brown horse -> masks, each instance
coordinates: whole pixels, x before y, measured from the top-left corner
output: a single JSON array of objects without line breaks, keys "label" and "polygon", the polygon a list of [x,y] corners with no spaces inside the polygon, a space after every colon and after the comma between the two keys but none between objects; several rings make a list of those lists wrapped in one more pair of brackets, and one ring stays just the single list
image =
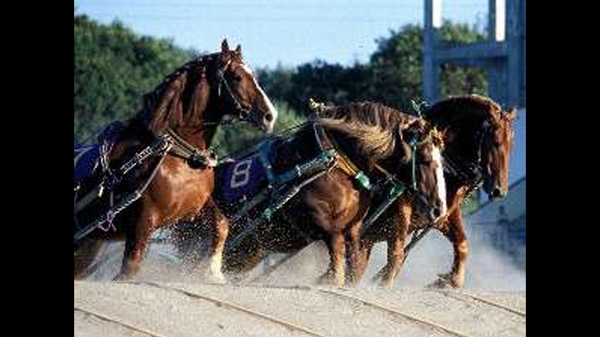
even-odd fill
[{"label": "brown horse", "polygon": [[[483,178],[483,189],[493,199],[505,196],[508,188],[508,169],[510,153],[513,145],[513,134],[511,122],[515,117],[516,110],[505,113],[498,104],[487,98],[476,95],[449,98],[439,102],[424,111],[424,117],[439,128],[444,130],[444,141],[445,179],[448,187],[447,196],[448,212],[446,221],[435,222],[434,226],[453,244],[454,259],[451,271],[441,276],[433,285],[442,286],[463,287],[465,274],[465,264],[468,252],[468,243],[466,238],[460,205],[469,192],[477,187],[479,180]],[[418,229],[423,229],[432,223],[417,211],[413,212],[410,204],[399,202],[366,231],[362,238],[357,269],[350,272],[354,283],[358,282],[362,276],[374,244],[381,241],[388,241],[388,263],[375,277],[384,275],[383,284],[389,286],[404,260],[405,255],[403,247],[406,236]]]},{"label": "brown horse", "polygon": [[[120,213],[114,220],[114,230],[101,231],[97,229],[75,244],[75,278],[84,277],[86,269],[95,257],[105,240],[125,239],[125,249],[122,267],[116,279],[131,278],[139,270],[149,238],[155,230],[168,224],[195,217],[209,200],[214,186],[213,166],[215,159],[209,148],[218,125],[226,114],[253,122],[257,126],[270,132],[273,128],[277,115],[275,108],[258,84],[249,67],[244,64],[240,45],[234,50],[229,49],[228,43],[224,39],[220,52],[200,57],[188,63],[168,76],[155,90],[145,96],[143,108],[137,115],[127,122],[116,138],[112,149],[107,156],[110,169],[116,170],[134,155],[161,137],[168,135],[170,147],[158,158],[153,158],[139,165],[118,184],[115,195],[136,189],[146,181],[147,187],[137,201]],[[207,274],[215,281],[225,281],[219,265],[228,228],[216,221],[212,229],[214,239],[211,249],[211,267]],[[76,214],[80,221],[91,221],[107,209],[98,206],[106,201],[98,201]],[[101,181],[103,174],[97,171],[95,175],[88,179],[82,189],[90,189]]]},{"label": "brown horse", "polygon": [[[422,154],[420,161],[426,165],[433,165],[435,169],[435,176],[437,180],[438,194],[444,201],[440,207],[430,210],[435,214],[427,213],[420,206],[424,203],[419,199],[423,195],[407,194],[401,195],[370,227],[364,228],[361,234],[352,235],[352,248],[349,258],[348,282],[352,285],[356,285],[361,279],[367,265],[373,245],[378,241],[387,241],[387,264],[374,276],[373,281],[380,279],[380,286],[391,287],[405,259],[405,243],[407,235],[415,229],[412,225],[412,218],[413,212],[422,215],[424,223],[434,223],[442,221],[446,218],[447,206],[445,201],[447,196],[442,157],[441,152],[444,146],[442,133],[434,129],[431,139],[432,143],[428,152]],[[433,185],[423,182],[423,188]]]},{"label": "brown horse", "polygon": [[[316,122],[317,126],[323,127],[336,149],[345,155],[346,160],[339,160],[332,169],[309,184],[270,222],[258,227],[234,245],[227,243],[224,258],[225,271],[238,273],[250,270],[270,252],[291,253],[299,250],[316,240],[325,240],[330,254],[330,267],[320,280],[327,281],[337,286],[342,286],[345,280],[346,235],[355,236],[360,232],[362,221],[372,203],[375,192],[366,190],[358,185],[354,175],[358,169],[374,179],[379,175],[381,180],[385,178],[382,172],[392,175],[407,183],[411,177],[411,166],[407,162],[412,155],[417,156],[417,184],[423,207],[421,211],[430,213],[433,220],[443,212],[445,198],[439,195],[438,180],[435,171],[436,165],[441,166],[441,162],[431,160],[435,145],[430,136],[430,124],[390,108],[376,103],[363,103],[330,108],[322,112]],[[314,130],[309,126],[298,132],[292,140],[286,143],[285,149],[275,162],[274,167],[291,168],[296,163],[295,154],[299,149],[315,148]],[[409,134],[413,137],[421,138],[414,154],[410,151],[404,137]],[[244,226],[233,226],[231,238],[235,238]],[[349,173],[348,166],[358,168]]]}]

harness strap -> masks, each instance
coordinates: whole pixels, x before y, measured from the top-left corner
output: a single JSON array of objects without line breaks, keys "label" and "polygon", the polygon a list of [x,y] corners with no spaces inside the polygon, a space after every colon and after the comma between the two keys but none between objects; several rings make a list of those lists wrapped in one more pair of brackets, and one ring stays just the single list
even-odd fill
[{"label": "harness strap", "polygon": [[363,224],[361,228],[361,236],[365,233],[368,228],[383,214],[385,210],[402,195],[406,189],[406,186],[401,182],[394,178],[394,176],[388,176],[384,185],[385,189],[383,192],[385,199],[379,204],[377,208],[364,219]]},{"label": "harness strap", "polygon": [[250,116],[251,108],[244,108],[241,104],[231,88],[228,82],[225,78],[225,72],[229,67],[232,61],[230,59],[222,68],[217,71],[218,81],[217,90],[219,98],[221,95],[221,88],[223,84],[227,92],[232,101],[234,106],[237,111],[239,120],[245,120]]},{"label": "harness strap", "polygon": [[467,165],[461,164],[450,158],[451,157],[443,152],[444,162],[444,168],[446,172],[460,179],[462,183],[469,185],[476,183],[481,179],[481,170],[479,166]]},{"label": "harness strap", "polygon": [[142,186],[125,197],[116,205],[112,207],[102,216],[101,216],[74,234],[74,242],[76,243],[86,236],[95,229],[99,227],[106,222],[111,220],[119,213],[128,207],[142,196],[142,194],[147,188],[156,175],[160,167],[164,161],[167,153],[171,146],[171,143],[167,143],[165,150],[162,153],[159,161],[148,178],[146,180]]},{"label": "harness strap", "polygon": [[74,213],[76,214],[78,213],[99,196],[100,196],[101,189],[101,185],[97,185],[93,190],[88,193],[77,202],[74,206]]},{"label": "harness strap", "polygon": [[202,150],[195,147],[180,136],[173,130],[170,127],[166,132],[167,135],[171,137],[174,141],[169,153],[189,161],[192,167],[197,168],[215,167],[217,165],[218,161],[216,153],[210,149]]},{"label": "harness strap", "polygon": [[355,178],[366,190],[371,188],[370,180],[368,176],[358,168],[335,141],[333,138],[328,136],[324,128],[316,123],[313,123],[313,127],[317,143],[322,151],[332,150],[336,159],[336,166],[350,176]]}]

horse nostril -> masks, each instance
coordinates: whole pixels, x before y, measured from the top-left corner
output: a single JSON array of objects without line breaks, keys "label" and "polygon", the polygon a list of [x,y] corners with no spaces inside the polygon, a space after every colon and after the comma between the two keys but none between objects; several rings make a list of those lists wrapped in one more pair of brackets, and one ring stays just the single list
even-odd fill
[{"label": "horse nostril", "polygon": [[264,118],[267,122],[271,122],[273,119],[274,118],[272,113],[267,113]]},{"label": "horse nostril", "polygon": [[502,192],[500,188],[497,187],[493,189],[491,194],[492,198],[498,198],[502,196]]},{"label": "horse nostril", "polygon": [[437,207],[436,207],[432,209],[432,216],[435,220],[436,219],[442,215],[441,209]]}]

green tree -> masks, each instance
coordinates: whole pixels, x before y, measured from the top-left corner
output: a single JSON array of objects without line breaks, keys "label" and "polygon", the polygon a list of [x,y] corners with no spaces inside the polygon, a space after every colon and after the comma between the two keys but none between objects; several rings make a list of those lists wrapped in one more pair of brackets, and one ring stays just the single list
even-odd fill
[{"label": "green tree", "polygon": [[[371,58],[370,63],[372,70],[372,87],[371,97],[376,100],[405,111],[411,111],[411,100],[421,98],[423,89],[423,28],[418,25],[407,25],[396,31],[390,31],[390,36],[377,40],[378,48]],[[441,74],[441,90],[442,96],[474,93],[485,94],[487,90],[487,84],[483,70],[477,68],[443,64]],[[475,42],[483,39],[483,35],[467,25],[445,22],[440,30],[440,39],[445,45]]]},{"label": "green tree", "polygon": [[74,19],[74,142],[81,142],[88,139],[110,120],[125,119],[134,115],[140,107],[143,94],[152,90],[168,74],[194,56],[194,52],[176,47],[171,41],[137,35],[117,21],[109,25],[101,25],[85,16],[75,14]]}]

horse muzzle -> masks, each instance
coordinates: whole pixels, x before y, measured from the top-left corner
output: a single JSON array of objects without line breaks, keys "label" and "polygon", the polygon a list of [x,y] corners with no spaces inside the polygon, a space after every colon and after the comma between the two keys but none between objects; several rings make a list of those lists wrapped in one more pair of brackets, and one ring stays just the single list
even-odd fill
[{"label": "horse muzzle", "polygon": [[498,187],[494,187],[488,194],[489,199],[491,200],[495,200],[504,198],[506,196],[507,192]]},{"label": "horse muzzle", "polygon": [[275,123],[275,116],[272,112],[268,111],[264,116],[262,121],[265,129],[267,133],[271,133],[273,131]]}]

